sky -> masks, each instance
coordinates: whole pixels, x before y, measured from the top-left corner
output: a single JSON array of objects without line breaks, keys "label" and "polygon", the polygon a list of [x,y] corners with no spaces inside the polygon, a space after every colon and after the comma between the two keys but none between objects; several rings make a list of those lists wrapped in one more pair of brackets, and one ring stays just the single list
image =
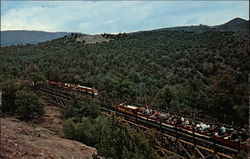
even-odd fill
[{"label": "sky", "polygon": [[167,1],[169,0],[161,1],[9,1],[1,1],[1,30],[35,30],[55,32],[59,31],[72,32],[80,32],[89,34],[108,33],[133,32],[143,30],[149,30],[169,27],[180,26],[205,24],[206,25],[217,25],[222,24],[234,18],[238,17],[249,20],[249,1],[234,1],[230,0],[226,1],[194,1]]}]

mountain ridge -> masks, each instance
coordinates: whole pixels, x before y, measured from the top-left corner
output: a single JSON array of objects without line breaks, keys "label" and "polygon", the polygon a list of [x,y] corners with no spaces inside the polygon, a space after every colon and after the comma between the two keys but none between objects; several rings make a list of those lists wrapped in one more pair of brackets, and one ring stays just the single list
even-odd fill
[{"label": "mountain ridge", "polygon": [[196,32],[213,31],[227,31],[243,33],[249,33],[249,20],[247,20],[237,17],[223,24],[211,26],[200,24],[200,25],[182,26],[173,27],[158,29],[156,30],[163,30],[180,31],[185,31]]},{"label": "mountain ridge", "polygon": [[41,31],[37,31],[31,30],[33,31],[27,30],[7,30],[5,31],[1,31],[1,47],[4,46],[16,45],[25,44],[36,44],[40,42],[43,42],[59,38],[71,34],[67,32],[51,32]]},{"label": "mountain ridge", "polygon": [[[27,44],[35,44],[63,37],[71,34],[71,32],[48,32],[44,31],[28,30],[7,30],[5,31],[1,31],[1,47],[6,46],[14,45]],[[249,34],[249,20],[242,19],[237,17],[223,24],[219,25],[211,26],[200,24],[201,25],[181,26],[165,28],[150,30],[148,31],[160,31],[164,30],[175,31],[182,31],[195,32],[199,33],[207,31],[223,31],[236,32],[245,34]],[[85,35],[89,37],[92,36],[96,36],[94,35],[83,34],[81,35]],[[139,32],[128,33],[130,34],[142,32],[144,31],[137,31]]]}]

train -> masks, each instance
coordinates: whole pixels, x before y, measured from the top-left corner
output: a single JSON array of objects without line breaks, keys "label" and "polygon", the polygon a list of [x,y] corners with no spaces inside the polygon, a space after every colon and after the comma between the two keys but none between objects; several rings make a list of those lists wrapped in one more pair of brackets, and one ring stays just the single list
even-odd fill
[{"label": "train", "polygon": [[[194,129],[194,127],[190,125],[178,124],[177,125],[178,122],[172,123],[165,120],[166,117],[165,112],[161,112],[153,110],[150,112],[149,110],[147,113],[148,108],[125,104],[126,103],[115,103],[111,105],[119,112],[136,117],[136,118],[146,120],[152,122],[159,123],[163,126],[172,129],[176,129],[176,128],[190,135],[194,135],[207,140],[218,143],[222,145],[225,145],[232,148],[238,149],[242,147],[246,149],[244,146],[247,139],[235,140],[230,139],[230,133],[225,134],[223,135],[217,135],[215,130],[213,133],[208,133],[200,130]],[[228,133],[231,130],[229,129],[228,129]]]},{"label": "train", "polygon": [[46,82],[48,85],[57,86],[55,87],[60,87],[73,90],[75,91],[79,91],[85,93],[95,96],[99,95],[98,94],[98,90],[97,90],[94,88],[84,86],[72,84],[70,83],[66,83],[51,81],[47,80]]},{"label": "train", "polygon": [[[225,145],[232,148],[237,148],[238,150],[240,146],[244,148],[245,143],[247,139],[241,139],[237,140],[233,139],[230,138],[230,134],[219,135],[215,133],[215,131],[209,133],[205,131],[202,131],[198,129],[194,129],[195,126],[192,126],[189,124],[186,125],[181,123],[178,124],[178,121],[181,120],[181,117],[176,120],[175,122],[171,122],[167,120],[168,118],[166,112],[154,110],[141,106],[130,105],[126,103],[114,101],[111,101],[111,107],[117,111],[118,112],[132,116],[133,116],[139,119],[146,120],[152,122],[160,123],[163,126],[168,128],[175,129],[177,128],[183,132],[187,133],[188,134],[197,136],[204,139],[219,143],[222,145]],[[79,91],[94,96],[98,96],[99,94],[97,89],[89,87],[74,84],[66,83],[52,81],[46,80],[47,84],[53,86],[69,89],[75,91]],[[200,125],[203,123],[199,123]]]}]

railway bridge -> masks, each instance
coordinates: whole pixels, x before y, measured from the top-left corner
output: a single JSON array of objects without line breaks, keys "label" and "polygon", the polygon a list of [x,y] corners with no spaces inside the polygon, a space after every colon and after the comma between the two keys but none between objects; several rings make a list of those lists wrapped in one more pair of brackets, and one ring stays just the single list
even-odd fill
[{"label": "railway bridge", "polygon": [[72,93],[76,93],[81,95],[86,98],[91,98],[96,101],[100,103],[102,112],[107,113],[112,113],[116,115],[118,119],[139,131],[144,133],[154,141],[154,146],[159,153],[164,156],[170,155],[174,155],[180,158],[198,158],[205,159],[209,158],[222,159],[220,158],[231,159],[235,158],[240,151],[240,146],[235,148],[229,147],[216,142],[210,139],[195,135],[194,131],[193,129],[193,133],[188,133],[176,127],[168,127],[164,126],[161,122],[153,121],[148,120],[150,119],[142,119],[132,115],[117,111],[114,107],[111,106],[111,103],[102,103],[97,99],[93,97],[84,95],[80,92],[71,92],[59,87],[39,87],[37,86],[32,88],[39,96],[48,101],[57,105],[64,107],[70,105],[71,95]]}]

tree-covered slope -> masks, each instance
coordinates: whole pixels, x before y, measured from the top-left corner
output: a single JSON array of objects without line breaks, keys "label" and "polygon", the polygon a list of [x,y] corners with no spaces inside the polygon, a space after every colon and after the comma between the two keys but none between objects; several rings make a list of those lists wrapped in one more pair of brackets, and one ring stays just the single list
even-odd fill
[{"label": "tree-covered slope", "polygon": [[75,37],[68,37],[42,43],[36,45],[14,46],[1,48],[0,79],[4,80],[11,78],[31,78],[37,80],[42,80],[46,79],[83,84],[81,85],[93,86],[99,90],[102,97],[113,98],[113,97],[125,99],[131,101],[150,105],[164,109],[168,107],[171,111],[188,112],[191,110],[198,111],[228,121],[234,120],[243,124],[242,118],[248,118],[248,91],[247,83],[249,67],[249,40],[247,35],[230,32],[223,32],[211,31],[200,33],[158,30],[158,31],[141,32],[130,34],[124,34],[107,43],[93,44],[85,45],[75,42]]}]

